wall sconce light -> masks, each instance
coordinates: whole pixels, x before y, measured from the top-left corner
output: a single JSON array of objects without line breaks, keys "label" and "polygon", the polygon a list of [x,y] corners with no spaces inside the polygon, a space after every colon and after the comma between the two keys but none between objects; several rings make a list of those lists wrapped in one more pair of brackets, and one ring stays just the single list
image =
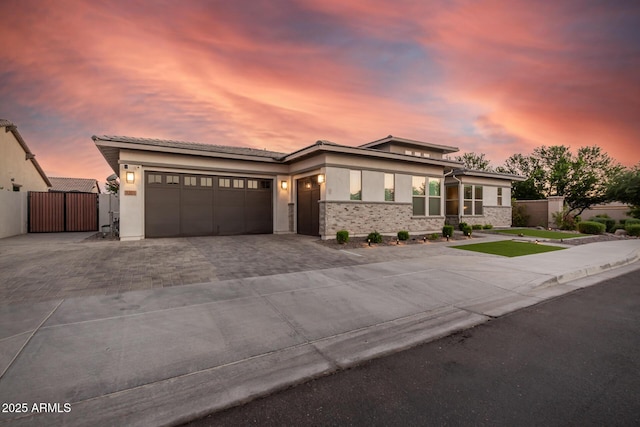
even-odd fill
[{"label": "wall sconce light", "polygon": [[282,181],[281,182],[281,189],[286,190],[288,189],[288,182],[284,180]]},{"label": "wall sconce light", "polygon": [[320,184],[324,182],[325,180],[325,176],[323,174],[319,174],[317,177],[317,182]]},{"label": "wall sconce light", "polygon": [[134,183],[135,181],[135,173],[133,172],[128,172],[130,171],[126,172],[126,182],[129,183]]}]

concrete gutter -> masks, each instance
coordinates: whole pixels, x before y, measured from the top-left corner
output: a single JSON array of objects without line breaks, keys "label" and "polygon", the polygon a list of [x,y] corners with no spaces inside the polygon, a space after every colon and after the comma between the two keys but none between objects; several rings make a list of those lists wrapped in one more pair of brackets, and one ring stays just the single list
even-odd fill
[{"label": "concrete gutter", "polygon": [[[307,272],[293,273],[112,295],[50,301],[26,306],[12,305],[0,306],[0,373],[0,401],[28,403],[28,413],[0,414],[0,424],[23,425],[175,425],[371,359],[421,344],[482,323],[501,315],[598,282],[601,272],[611,275],[639,267],[640,239],[590,244],[555,252],[515,258],[475,255],[454,249],[437,256]],[[33,403],[59,404],[54,412],[33,412]],[[70,403],[70,412],[64,413],[64,403]]]}]

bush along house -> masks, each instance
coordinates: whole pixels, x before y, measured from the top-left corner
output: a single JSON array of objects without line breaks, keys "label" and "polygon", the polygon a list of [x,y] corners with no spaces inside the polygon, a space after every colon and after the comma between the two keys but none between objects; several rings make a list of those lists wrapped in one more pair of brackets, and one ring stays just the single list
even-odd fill
[{"label": "bush along house", "polygon": [[458,148],[390,136],[356,147],[321,141],[288,154],[252,148],[116,136],[92,136],[93,141],[115,173],[120,176],[120,236],[123,241],[157,237],[283,233],[295,233],[334,239],[338,230],[345,229],[355,236],[367,234],[375,230],[383,234],[395,234],[401,229],[414,235],[440,231],[445,223],[491,224],[496,227],[511,226],[511,181],[523,179],[519,176],[467,170],[458,162],[448,159],[447,155],[457,152]]}]

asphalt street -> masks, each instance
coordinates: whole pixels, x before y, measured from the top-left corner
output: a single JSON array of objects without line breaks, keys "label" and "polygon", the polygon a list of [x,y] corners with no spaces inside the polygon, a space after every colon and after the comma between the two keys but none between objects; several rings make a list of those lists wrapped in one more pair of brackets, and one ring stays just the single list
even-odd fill
[{"label": "asphalt street", "polygon": [[213,414],[187,425],[193,426],[284,425],[533,425],[555,426],[560,425],[640,425],[640,269],[632,272],[516,312],[454,335],[386,357],[370,361],[355,368],[311,381],[241,406]]}]

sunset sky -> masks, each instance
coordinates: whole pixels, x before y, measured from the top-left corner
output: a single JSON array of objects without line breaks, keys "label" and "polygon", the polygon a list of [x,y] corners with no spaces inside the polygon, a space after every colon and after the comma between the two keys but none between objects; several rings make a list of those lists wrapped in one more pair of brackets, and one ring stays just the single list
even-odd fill
[{"label": "sunset sky", "polygon": [[484,152],[496,167],[513,153],[528,153],[539,145],[599,146],[627,167],[640,162],[640,1],[398,1],[331,0],[161,1],[55,1],[1,0],[0,117],[13,121],[48,175],[104,179],[112,172],[90,138],[93,134],[123,135],[253,147],[289,152],[323,139],[346,145],[358,145],[391,135],[460,147],[461,151]]}]

